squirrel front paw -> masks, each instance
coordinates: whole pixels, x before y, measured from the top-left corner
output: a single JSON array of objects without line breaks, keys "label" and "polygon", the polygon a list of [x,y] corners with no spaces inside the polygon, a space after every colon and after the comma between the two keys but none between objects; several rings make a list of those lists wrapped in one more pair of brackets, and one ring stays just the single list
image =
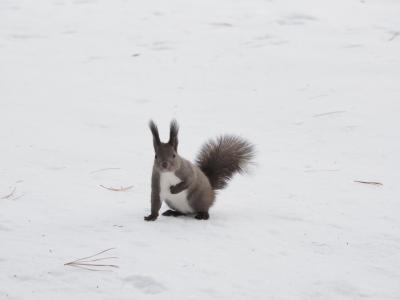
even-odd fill
[{"label": "squirrel front paw", "polygon": [[147,221],[155,221],[158,217],[158,215],[151,214],[149,215],[144,217],[144,220]]},{"label": "squirrel front paw", "polygon": [[171,194],[176,194],[180,192],[179,189],[180,188],[176,185],[172,185],[174,186],[170,186],[170,190]]}]

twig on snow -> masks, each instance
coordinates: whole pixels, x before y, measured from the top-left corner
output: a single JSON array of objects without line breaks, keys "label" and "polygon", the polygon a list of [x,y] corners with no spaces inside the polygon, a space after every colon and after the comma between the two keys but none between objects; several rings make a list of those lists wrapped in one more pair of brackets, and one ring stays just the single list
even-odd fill
[{"label": "twig on snow", "polygon": [[16,190],[16,187],[13,187],[15,188],[11,191],[12,192],[0,198],[1,199],[7,199],[13,196]]},{"label": "twig on snow", "polygon": [[132,187],[133,189],[133,185],[125,187],[122,187],[122,186],[119,188],[107,187],[103,185],[98,185],[101,187],[108,190],[115,191],[126,191],[131,189]]},{"label": "twig on snow", "polygon": [[383,184],[379,182],[369,181],[362,181],[356,180],[353,182],[359,183],[373,185],[383,185]]},{"label": "twig on snow", "polygon": [[392,32],[392,36],[388,39],[388,41],[392,41],[397,38],[400,34],[400,31],[394,31],[396,32]]},{"label": "twig on snow", "polygon": [[[110,259],[118,259],[118,257],[111,256],[100,258],[102,257],[97,257],[100,255],[111,250],[116,249],[114,248],[109,248],[93,255],[75,260],[64,264],[66,266],[70,266],[88,270],[93,271],[112,271],[107,269],[103,269],[104,267],[109,268],[119,268],[118,266],[114,264],[109,264],[97,263],[95,262],[104,261]],[[102,269],[97,269],[100,267]]]},{"label": "twig on snow", "polygon": [[15,200],[19,199],[25,195],[26,194],[21,194],[23,195],[20,195],[10,200],[16,201]]},{"label": "twig on snow", "polygon": [[312,117],[319,117],[331,115],[336,114],[341,114],[347,112],[343,110],[339,110],[341,111],[333,111],[317,114],[316,114]]}]

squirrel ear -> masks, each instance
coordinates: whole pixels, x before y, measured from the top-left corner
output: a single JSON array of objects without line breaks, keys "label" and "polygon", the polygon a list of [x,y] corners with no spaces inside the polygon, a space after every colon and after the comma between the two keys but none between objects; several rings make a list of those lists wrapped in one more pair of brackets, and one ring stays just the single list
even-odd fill
[{"label": "squirrel ear", "polygon": [[159,136],[159,134],[157,126],[153,121],[154,120],[150,120],[149,125],[151,131],[153,136],[153,141],[154,149],[156,150],[161,143]]},{"label": "squirrel ear", "polygon": [[169,144],[174,147],[175,151],[177,151],[178,143],[178,136],[179,126],[176,120],[175,119],[171,121],[170,126],[170,136],[168,144]]}]

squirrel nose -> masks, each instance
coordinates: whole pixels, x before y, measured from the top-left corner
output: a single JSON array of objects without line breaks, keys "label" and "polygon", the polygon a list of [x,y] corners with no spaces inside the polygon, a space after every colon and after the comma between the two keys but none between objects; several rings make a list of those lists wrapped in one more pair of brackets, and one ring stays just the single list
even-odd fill
[{"label": "squirrel nose", "polygon": [[163,162],[162,165],[162,167],[166,169],[168,167],[168,163],[167,162]]}]

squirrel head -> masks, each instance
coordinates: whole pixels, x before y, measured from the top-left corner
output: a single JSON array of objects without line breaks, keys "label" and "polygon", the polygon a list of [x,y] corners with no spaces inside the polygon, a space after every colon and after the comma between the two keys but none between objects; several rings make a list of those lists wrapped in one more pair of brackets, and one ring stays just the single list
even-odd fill
[{"label": "squirrel head", "polygon": [[168,143],[162,143],[160,140],[158,129],[156,124],[151,120],[149,126],[153,136],[153,144],[155,152],[155,157],[154,164],[157,169],[161,172],[175,172],[180,166],[181,161],[177,152],[178,142],[178,134],[179,128],[178,124],[176,120],[172,120],[170,124],[170,135]]}]

